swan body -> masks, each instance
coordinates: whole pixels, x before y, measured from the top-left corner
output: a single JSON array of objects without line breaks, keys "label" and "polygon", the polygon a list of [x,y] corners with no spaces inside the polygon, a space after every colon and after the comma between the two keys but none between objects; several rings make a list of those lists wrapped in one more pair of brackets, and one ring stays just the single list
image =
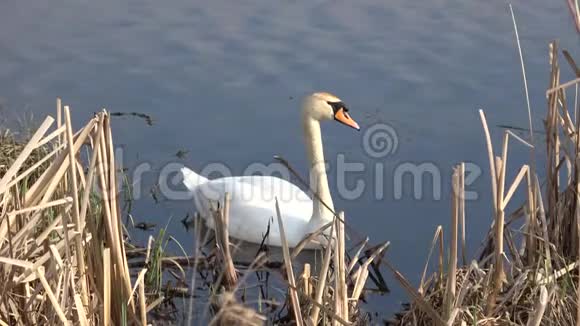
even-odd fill
[{"label": "swan body", "polygon": [[[204,217],[208,227],[214,229],[215,225],[210,210],[212,204],[215,209],[217,201],[223,203],[226,192],[230,194],[229,224],[228,229],[230,236],[237,239],[260,244],[270,225],[268,237],[265,243],[278,246],[282,243],[276,217],[275,204],[275,199],[278,198],[279,207],[284,222],[286,239],[290,246],[294,247],[306,234],[315,230],[314,225],[309,225],[313,208],[312,199],[295,185],[281,178],[268,176],[239,176],[237,177],[225,177],[208,181],[193,188],[193,197],[199,214]],[[185,175],[191,176],[196,172],[184,167],[181,172]]]},{"label": "swan body", "polygon": [[[335,120],[359,130],[358,125],[348,115],[348,110],[338,98],[328,93],[315,93],[305,98],[302,110],[302,117],[304,136],[310,163],[310,188],[319,195],[311,197],[295,185],[286,180],[273,176],[246,176],[226,177],[210,180],[185,167],[181,169],[184,184],[192,195],[197,211],[204,219],[208,227],[214,229],[215,225],[210,209],[217,207],[217,203],[223,203],[226,193],[230,193],[230,205],[228,230],[230,236],[236,239],[259,244],[264,240],[267,245],[276,246],[282,245],[275,204],[277,198],[282,219],[288,247],[294,247],[306,236],[332,220],[334,209],[326,175],[319,122],[325,120]],[[314,248],[316,244],[309,244],[306,248]],[[322,204],[317,197],[321,199],[326,205]],[[268,231],[268,238],[263,237]]]}]

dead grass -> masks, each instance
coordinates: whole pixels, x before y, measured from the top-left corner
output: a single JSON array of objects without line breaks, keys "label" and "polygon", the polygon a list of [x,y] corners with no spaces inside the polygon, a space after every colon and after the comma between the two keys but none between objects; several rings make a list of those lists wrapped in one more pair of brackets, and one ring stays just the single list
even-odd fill
[{"label": "dead grass", "polygon": [[[133,297],[116,201],[116,184],[115,161],[108,115],[105,111],[98,114],[78,131],[71,130],[70,109],[57,100],[57,125],[52,117],[47,117],[27,143],[20,142],[7,132],[3,133],[0,148],[1,173],[0,190],[0,322],[12,325],[75,323],[83,325],[94,324],[131,324],[143,322],[143,315],[139,316],[139,306]],[[86,170],[83,162],[89,162]]]},{"label": "dead grass", "polygon": [[[454,185],[450,249],[450,257],[444,257],[441,250],[439,259],[449,261],[448,270],[435,272],[421,285],[422,299],[444,318],[444,323],[450,325],[578,325],[580,313],[579,299],[580,201],[580,117],[578,113],[577,88],[580,78],[561,84],[557,44],[553,41],[550,45],[550,63],[551,69],[550,83],[546,93],[548,106],[545,119],[547,167],[543,190],[537,172],[528,164],[523,165],[512,183],[506,183],[506,163],[509,155],[509,140],[514,138],[510,131],[505,131],[499,154],[494,150],[484,112],[480,111],[489,157],[494,204],[493,228],[488,234],[480,259],[457,268],[457,208],[462,206],[463,185],[457,181],[459,168],[455,170],[453,181]],[[433,318],[420,303],[414,300],[406,311],[402,312],[394,323],[404,325],[430,325],[434,323]],[[510,203],[515,192],[523,194],[527,200],[522,204]],[[578,71],[573,59],[567,53],[566,58],[573,71]],[[566,96],[566,90],[574,90],[572,98]],[[516,207],[512,212],[506,213],[507,207]],[[534,148],[533,140],[525,146]],[[513,230],[513,225],[522,225]]]}]

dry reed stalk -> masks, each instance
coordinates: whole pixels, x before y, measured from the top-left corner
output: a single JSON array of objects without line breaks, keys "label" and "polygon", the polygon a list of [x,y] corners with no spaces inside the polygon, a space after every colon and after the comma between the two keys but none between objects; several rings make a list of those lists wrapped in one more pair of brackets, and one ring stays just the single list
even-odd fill
[{"label": "dry reed stalk", "polygon": [[[58,139],[66,130],[66,126],[63,126],[59,127],[50,133],[42,139],[36,144],[36,148],[41,148],[41,147],[50,143],[56,138]],[[52,147],[58,151],[62,150],[64,144],[60,143],[56,144]]]},{"label": "dry reed stalk", "polygon": [[302,287],[304,294],[305,295],[310,298],[312,295],[312,285],[310,280],[311,274],[311,266],[309,263],[305,263],[304,266],[303,271],[300,277],[300,278],[302,282]]},{"label": "dry reed stalk", "polygon": [[318,321],[320,310],[321,305],[322,307],[323,297],[325,292],[328,272],[330,264],[332,250],[331,249],[331,245],[334,238],[334,231],[335,225],[333,220],[331,226],[329,240],[326,247],[324,251],[324,255],[322,265],[318,275],[318,282],[317,282],[314,300],[314,306],[311,311],[310,316],[310,325],[318,325]]},{"label": "dry reed stalk", "polygon": [[[77,184],[77,174],[76,163],[77,161],[73,146],[74,146],[72,124],[70,114],[70,110],[68,106],[64,106],[65,114],[66,134],[70,171],[69,173],[70,177],[70,189],[73,198],[72,207],[74,222],[76,226],[76,230],[81,236],[75,237],[76,253],[77,270],[79,274],[79,278],[81,285],[81,298],[84,306],[88,306],[88,290],[86,276],[86,269],[83,255],[84,253],[82,242],[83,227],[80,222],[79,209],[79,202]],[[64,216],[69,216],[65,212]]]},{"label": "dry reed stalk", "polygon": [[[580,257],[580,183],[577,179],[576,184],[576,193],[575,200],[576,198],[575,209],[575,213],[577,241],[577,252]],[[580,326],[580,276],[577,280],[576,289],[576,326]],[[576,159],[575,164],[576,173],[575,174],[576,178],[579,178],[580,170],[580,160]],[[579,152],[580,140],[580,134],[578,134],[576,138],[576,156]],[[577,272],[579,276],[580,274],[580,264],[578,264]],[[578,119],[577,123],[580,122]]]},{"label": "dry reed stalk", "polygon": [[225,278],[225,284],[228,289],[233,289],[236,285],[238,281],[236,272],[231,253],[230,247],[228,226],[229,222],[229,216],[230,194],[226,192],[223,206],[213,211],[213,214],[215,225],[216,245],[218,246],[218,250],[223,266],[222,276]]},{"label": "dry reed stalk", "polygon": [[531,148],[530,155],[531,166],[535,169],[534,140],[534,131],[532,121],[532,117],[530,99],[529,94],[526,71],[523,56],[523,52],[521,46],[517,24],[512,6],[510,2],[509,7],[510,11],[517,45],[520,62],[523,83],[526,101],[527,107],[528,118],[529,136],[531,144]]},{"label": "dry reed stalk", "polygon": [[347,274],[351,274],[350,273],[353,269],[355,265],[358,261],[363,249],[365,248],[369,241],[369,239],[367,236],[351,260],[347,269]]},{"label": "dry reed stalk", "polygon": [[441,231],[439,238],[439,259],[438,263],[439,269],[438,277],[441,282],[441,284],[443,284],[444,272],[444,256],[445,252],[444,243],[444,233],[442,228]]},{"label": "dry reed stalk", "polygon": [[564,89],[574,85],[578,83],[580,83],[580,78],[576,78],[572,80],[564,83],[563,84],[559,84],[559,83],[546,91],[546,96],[550,96]]},{"label": "dry reed stalk", "polygon": [[[432,241],[428,256],[427,257],[418,289],[418,291],[422,296],[424,293],[426,276],[429,264],[430,259],[432,255],[434,249],[437,244],[437,241],[442,238],[443,234],[443,230],[441,225],[439,225],[436,229]],[[440,266],[440,270],[439,274],[442,280],[443,275],[442,266],[442,258],[441,256]]]},{"label": "dry reed stalk", "polygon": [[28,269],[32,269],[34,267],[33,263],[29,262],[29,261],[17,259],[6,257],[0,257],[0,263],[7,264],[5,265],[10,265],[20,267],[26,270]]},{"label": "dry reed stalk", "polygon": [[227,266],[226,270],[227,276],[230,281],[233,284],[237,283],[237,276],[231,255],[229,244],[229,221],[230,203],[230,199],[231,195],[227,192],[225,195],[223,210],[222,212],[223,238],[223,246],[224,254],[226,258]]},{"label": "dry reed stalk", "polygon": [[123,275],[125,275],[125,290],[130,289],[130,283],[129,270],[126,256],[122,230],[123,226],[120,216],[120,208],[117,202],[117,194],[119,193],[117,189],[117,167],[114,154],[115,150],[113,142],[112,132],[110,124],[110,117],[107,113],[104,117],[104,130],[106,133],[109,163],[109,175],[111,194],[111,202],[112,208],[111,210],[114,214],[116,225],[116,235],[119,240],[121,253],[121,259],[123,271]]},{"label": "dry reed stalk", "polygon": [[110,248],[103,248],[103,291],[102,289],[103,297],[103,308],[101,313],[103,325],[108,326],[110,322],[111,318],[110,314],[111,298],[111,277],[110,273],[111,269],[111,265]]},{"label": "dry reed stalk", "polygon": [[141,282],[141,280],[145,278],[145,274],[147,273],[147,268],[144,268],[139,271],[130,295],[129,300],[127,303],[128,306],[133,299],[134,299],[134,295],[138,288]]},{"label": "dry reed stalk", "polygon": [[573,19],[576,29],[580,34],[580,8],[578,0],[567,0],[568,7]]},{"label": "dry reed stalk", "polygon": [[[60,129],[65,127],[62,123],[62,99],[59,97],[57,97],[56,100],[56,110],[57,120],[56,118],[57,124],[57,129],[60,130]],[[57,141],[57,145],[64,143],[62,135],[59,134]]]},{"label": "dry reed stalk", "polygon": [[288,279],[290,296],[293,311],[296,324],[299,326],[303,325],[302,312],[301,314],[300,302],[298,296],[294,274],[293,272],[289,249],[285,234],[283,222],[279,207],[278,200],[279,199],[275,198],[276,211],[278,224],[280,233],[280,237],[282,245],[282,249],[284,258],[284,263]]},{"label": "dry reed stalk", "polygon": [[[193,234],[195,238],[193,254],[196,258],[200,253],[200,249],[206,241],[209,233],[205,232],[204,240],[202,241],[201,231],[200,233],[202,221],[200,217],[196,216],[193,221],[194,225],[193,226],[194,231]],[[193,300],[190,300],[188,308],[186,324],[191,325],[194,312],[193,308],[194,304]],[[193,294],[196,288],[196,277],[195,273],[192,273],[191,280],[189,286],[190,290],[190,294],[194,295]],[[193,267],[193,271],[198,271],[198,259],[194,259]]]},{"label": "dry reed stalk", "polygon": [[543,257],[545,263],[545,267],[547,271],[552,269],[552,255],[550,245],[550,236],[548,232],[548,225],[547,221],[539,182],[536,175],[535,186],[536,184],[535,193],[537,197],[538,209],[538,214],[541,224],[541,233],[543,242],[542,245],[544,252],[545,257]]},{"label": "dry reed stalk", "polygon": [[[114,282],[123,285],[114,289],[112,298],[114,309],[120,309],[121,303],[115,304],[116,301],[127,302],[123,300],[131,291],[130,279],[124,253],[124,248],[121,229],[118,227],[120,222],[117,213],[117,208],[113,204],[116,193],[113,188],[116,182],[115,169],[110,163],[114,163],[114,158],[111,157],[113,153],[111,142],[106,140],[106,134],[110,134],[110,127],[108,117],[105,113],[103,132],[99,135],[101,138],[100,145],[97,151],[97,166],[101,189],[102,200],[105,216],[105,223],[107,236],[115,263],[111,265],[115,271],[112,273]],[[132,303],[129,310],[132,314],[135,311]],[[134,313],[129,316],[135,318]]]},{"label": "dry reed stalk", "polygon": [[162,295],[156,299],[154,300],[148,305],[146,310],[147,312],[148,313],[162,303],[166,298]]},{"label": "dry reed stalk", "polygon": [[89,323],[86,317],[86,312],[83,304],[80,295],[76,294],[74,296],[75,307],[77,308],[77,318],[79,321],[81,326],[87,326],[90,324]]},{"label": "dry reed stalk", "polygon": [[501,209],[504,211],[511,198],[524,178],[525,177],[529,178],[529,166],[527,165],[523,165],[520,169],[516,177],[510,186],[507,193],[502,201],[502,205]]},{"label": "dry reed stalk", "polygon": [[139,299],[140,313],[140,317],[141,325],[147,325],[147,309],[145,293],[145,286],[144,279],[142,276],[141,278],[138,282],[139,288]]},{"label": "dry reed stalk", "polygon": [[[558,100],[558,93],[547,94],[548,100],[548,111],[546,121],[546,129],[547,135],[546,139],[548,152],[547,153],[548,158],[547,163],[547,183],[548,215],[556,217],[556,203],[558,199],[559,185],[557,173],[557,167],[559,163],[559,150],[560,146],[558,130],[558,112],[557,108]],[[551,67],[550,84],[550,89],[559,86],[559,78],[560,72],[557,57],[557,43],[554,41],[549,43],[549,62]]]},{"label": "dry reed stalk", "polygon": [[[127,296],[131,288],[131,283],[129,270],[125,250],[122,227],[123,227],[120,216],[120,208],[117,202],[117,171],[115,160],[112,132],[110,124],[110,116],[107,114],[104,115],[104,131],[107,142],[102,144],[108,152],[107,155],[109,162],[107,171],[109,172],[109,187],[111,195],[109,204],[111,207],[110,211],[112,214],[113,219],[112,223],[115,232],[114,235],[117,239],[117,243],[119,247],[120,257],[118,257],[119,263],[120,273],[123,277],[124,291],[123,296]],[[129,318],[135,319],[135,307],[132,301]]]},{"label": "dry reed stalk", "polygon": [[[98,156],[96,152],[93,152],[89,163],[87,179],[82,198],[80,212],[80,219],[81,225],[84,229],[86,221],[85,221],[87,213],[89,206],[90,198],[93,187],[95,176],[97,160]],[[103,131],[103,120],[99,118],[97,127],[95,140],[93,144],[94,148],[100,148],[101,135]],[[97,230],[91,230],[91,234],[92,233]]]},{"label": "dry reed stalk", "polygon": [[55,312],[63,324],[68,324],[68,321],[49,284],[44,274],[44,268],[42,266],[35,270],[37,276],[41,283],[44,288],[45,292],[49,299]]},{"label": "dry reed stalk", "polygon": [[533,317],[528,320],[527,326],[538,326],[542,323],[541,322],[544,315],[545,309],[548,302],[548,294],[546,289],[545,286],[541,286],[540,289],[540,296],[534,308],[534,312],[532,316]]},{"label": "dry reed stalk", "polygon": [[480,109],[479,112],[484,132],[487,147],[490,169],[490,173],[491,177],[492,187],[493,208],[496,209],[497,205],[497,179],[496,166],[494,162],[494,154],[493,147],[490,134],[485,115],[483,110]]},{"label": "dry reed stalk", "polygon": [[[344,224],[337,219],[335,223],[336,223],[337,238],[334,244],[335,252],[334,264],[336,276],[335,277],[334,297],[335,301],[335,313],[348,323],[349,317],[346,277],[345,272],[346,272],[345,259],[345,239]],[[340,220],[345,221],[343,212],[339,213]]]},{"label": "dry reed stalk", "polygon": [[73,199],[70,197],[65,197],[65,198],[54,200],[54,201],[25,208],[18,210],[13,211],[8,213],[7,215],[10,216],[14,216],[32,212],[40,211],[49,208],[51,208],[59,206],[67,206],[73,202]]},{"label": "dry reed stalk", "polygon": [[452,203],[451,222],[450,251],[448,270],[447,287],[446,285],[445,297],[444,318],[451,321],[452,312],[455,304],[457,283],[456,279],[457,267],[457,249],[458,235],[457,237],[458,230],[460,191],[460,168],[456,167],[454,170],[452,180]]},{"label": "dry reed stalk", "polygon": [[[112,221],[111,210],[109,199],[108,186],[105,177],[105,162],[103,159],[102,146],[96,148],[97,155],[97,168],[100,181],[100,186],[102,190],[102,203],[105,215],[104,221],[105,219],[106,236],[114,262],[112,261],[110,265],[112,278],[111,279],[114,284],[122,283],[126,286],[125,282],[121,281],[121,275],[119,268],[122,264],[120,256],[121,254],[120,245],[118,242],[118,238],[113,234],[116,232],[113,227],[115,223]],[[122,287],[112,287],[111,295],[112,303],[116,302],[118,298],[123,297],[122,293],[123,289]],[[120,305],[112,304],[114,315],[120,315]],[[101,142],[103,142],[103,136],[101,133]]]},{"label": "dry reed stalk", "polygon": [[307,245],[311,242],[315,241],[315,239],[319,238],[323,233],[323,232],[331,226],[332,222],[329,222],[310,234],[308,235],[303,239],[294,247],[291,255],[291,259],[295,259],[305,247]]},{"label": "dry reed stalk", "polygon": [[575,269],[580,265],[580,262],[574,262],[560,269],[553,272],[548,275],[536,274],[535,281],[538,285],[546,285],[554,283],[564,276],[569,276],[569,273]]},{"label": "dry reed stalk", "polygon": [[[507,154],[509,138],[509,134],[504,132],[502,147],[502,156],[495,159],[495,168],[497,180],[492,181],[492,186],[496,190],[495,194],[496,198],[494,201],[495,205],[495,218],[494,223],[495,227],[494,238],[494,254],[493,277],[493,286],[487,296],[486,311],[488,315],[493,311],[495,304],[496,298],[500,291],[503,282],[505,278],[503,266],[503,257],[504,253],[503,249],[504,233],[504,217],[505,219],[504,206],[505,177],[507,165]],[[483,113],[480,111],[482,121],[486,135],[486,139],[488,139],[489,134]],[[491,149],[491,145],[488,143],[488,149]],[[493,160],[490,155],[490,162]],[[487,154],[494,155],[492,152]]]},{"label": "dry reed stalk", "polygon": [[465,164],[463,161],[459,166],[459,196],[458,194],[459,200],[458,210],[459,218],[459,223],[461,226],[461,239],[462,261],[462,265],[467,265],[466,235],[465,215]]}]

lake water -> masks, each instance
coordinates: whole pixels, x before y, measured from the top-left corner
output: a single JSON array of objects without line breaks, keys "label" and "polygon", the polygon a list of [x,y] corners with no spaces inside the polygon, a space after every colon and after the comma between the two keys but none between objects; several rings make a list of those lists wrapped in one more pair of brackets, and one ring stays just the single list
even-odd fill
[{"label": "lake water", "polygon": [[[307,163],[299,124],[299,98],[310,92],[324,89],[340,96],[364,131],[359,133],[331,123],[322,126],[326,156],[334,167],[339,153],[349,162],[362,162],[366,171],[349,174],[346,181],[351,188],[356,180],[363,180],[368,188],[354,200],[335,195],[335,208],[345,211],[355,239],[367,234],[373,243],[391,240],[387,258],[416,286],[436,227],[448,225],[450,213],[450,178],[453,165],[464,160],[480,167],[481,175],[467,186],[479,196],[467,204],[468,257],[474,257],[492,218],[487,155],[477,109],[485,108],[495,144],[501,139],[500,125],[528,126],[519,60],[507,3],[503,1],[289,1],[284,3],[268,1],[205,2],[185,1],[56,1],[46,2],[4,1],[0,6],[0,103],[9,110],[3,112],[11,117],[32,111],[38,119],[54,112],[55,97],[60,96],[72,107],[75,126],[79,126],[103,106],[114,112],[142,112],[154,118],[153,127],[138,119],[122,118],[114,120],[114,133],[117,145],[123,148],[122,163],[131,170],[145,162],[152,166],[142,181],[142,196],[136,201],[133,214],[137,220],[149,220],[164,226],[170,218],[169,231],[190,249],[192,236],[184,231],[179,222],[192,207],[189,202],[164,200],[156,204],[148,192],[166,162],[181,162],[198,170],[211,163],[221,162],[240,175],[252,162],[271,163],[273,155],[282,155],[304,174]],[[545,109],[544,91],[548,82],[548,41],[556,38],[580,60],[578,40],[565,1],[532,1],[514,2],[527,69],[535,126],[539,130]],[[441,177],[441,187],[427,181],[419,199],[413,198],[413,182],[404,182],[400,196],[395,189],[397,167],[424,164],[436,167]],[[363,145],[365,130],[384,123],[396,131],[397,149],[377,158],[369,156]],[[366,307],[387,316],[409,298],[385,270],[392,293],[370,302]],[[528,158],[526,148],[513,144],[508,181]],[[382,171],[383,196],[376,196],[377,169]],[[567,64],[562,59],[563,81],[571,78]],[[336,189],[337,177],[330,172],[331,189]],[[174,156],[180,150],[188,152],[183,160]],[[144,241],[148,234],[136,233],[136,241]]]}]

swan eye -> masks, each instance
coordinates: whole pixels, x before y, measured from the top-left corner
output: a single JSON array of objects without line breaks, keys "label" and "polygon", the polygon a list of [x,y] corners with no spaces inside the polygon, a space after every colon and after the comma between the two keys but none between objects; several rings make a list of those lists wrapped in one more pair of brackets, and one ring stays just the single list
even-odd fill
[{"label": "swan eye", "polygon": [[344,103],[342,102],[332,102],[328,101],[327,103],[332,107],[333,111],[334,115],[335,114],[340,110],[342,109],[344,112],[348,112],[348,110]]}]

